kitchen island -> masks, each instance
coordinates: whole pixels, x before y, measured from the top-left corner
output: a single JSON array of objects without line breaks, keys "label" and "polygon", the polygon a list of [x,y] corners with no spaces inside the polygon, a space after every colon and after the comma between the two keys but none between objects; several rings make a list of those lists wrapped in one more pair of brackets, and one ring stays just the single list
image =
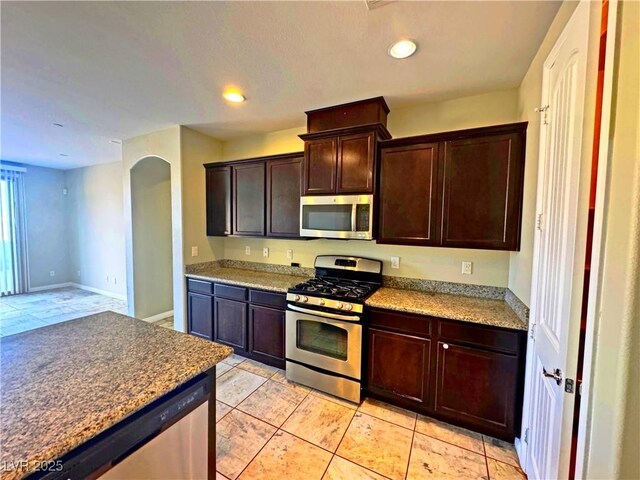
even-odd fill
[{"label": "kitchen island", "polygon": [[[0,438],[2,446],[0,454],[0,479],[18,479],[34,474],[37,478],[52,474],[82,460],[76,453],[84,451],[109,438],[112,432],[123,431],[122,426],[164,407],[169,399],[178,399],[177,409],[158,417],[162,424],[127,452],[120,455],[117,460],[126,460],[127,455],[157,438],[196,406],[205,410],[208,428],[206,446],[199,445],[207,452],[209,477],[215,477],[215,365],[232,353],[231,348],[157,326],[112,311],[49,326],[0,339]],[[115,458],[99,466],[99,474],[107,472]],[[66,474],[64,478],[78,478]],[[133,425],[140,432],[140,425]]]}]

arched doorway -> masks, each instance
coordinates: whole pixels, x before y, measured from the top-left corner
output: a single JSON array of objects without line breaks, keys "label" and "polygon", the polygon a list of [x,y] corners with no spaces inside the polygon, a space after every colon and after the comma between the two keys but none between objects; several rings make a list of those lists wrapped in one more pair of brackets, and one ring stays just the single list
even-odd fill
[{"label": "arched doorway", "polygon": [[131,168],[130,175],[131,199],[133,279],[133,295],[134,317],[142,319],[156,321],[173,315],[173,271],[171,173],[170,163],[158,157],[151,156],[142,159]]}]

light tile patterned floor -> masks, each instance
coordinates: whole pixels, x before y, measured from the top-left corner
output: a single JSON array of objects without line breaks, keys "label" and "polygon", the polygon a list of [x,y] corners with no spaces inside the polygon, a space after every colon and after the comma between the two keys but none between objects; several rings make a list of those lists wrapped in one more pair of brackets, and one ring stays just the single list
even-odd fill
[{"label": "light tile patterned floor", "polygon": [[359,406],[286,380],[283,371],[234,355],[217,366],[217,460],[218,480],[286,479],[291,480],[347,480],[370,479],[414,480],[431,478],[474,479],[524,479],[513,445],[368,398]]},{"label": "light tile patterned floor", "polygon": [[63,288],[5,297],[0,297],[0,336],[6,336],[41,327],[109,310],[120,313],[127,313],[127,302],[73,287]]}]

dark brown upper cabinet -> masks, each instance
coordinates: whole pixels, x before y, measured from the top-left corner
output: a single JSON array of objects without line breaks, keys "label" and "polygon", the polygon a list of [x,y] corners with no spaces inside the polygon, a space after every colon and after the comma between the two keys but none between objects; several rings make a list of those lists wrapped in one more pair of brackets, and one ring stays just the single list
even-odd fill
[{"label": "dark brown upper cabinet", "polygon": [[303,193],[306,195],[335,193],[336,189],[337,143],[337,138],[331,137],[305,141],[304,181],[303,188]]},{"label": "dark brown upper cabinet", "polygon": [[336,191],[340,193],[373,193],[373,187],[374,170],[375,160],[375,133],[364,132],[358,134],[338,136],[337,166],[337,186]]},{"label": "dark brown upper cabinet", "polygon": [[233,235],[261,236],[265,234],[265,162],[251,162],[232,166],[233,178],[232,194],[233,202]]},{"label": "dark brown upper cabinet", "polygon": [[303,152],[292,153],[231,162],[206,164],[207,236],[224,236],[233,235],[244,236],[299,237],[300,201]]},{"label": "dark brown upper cabinet", "polygon": [[207,231],[207,236],[222,236],[231,234],[231,166],[212,166],[206,169],[206,209]]},{"label": "dark brown upper cabinet", "polygon": [[385,243],[502,250],[519,250],[521,225],[526,131],[527,122],[404,138],[380,142],[378,242]]},{"label": "dark brown upper cabinet", "polygon": [[379,217],[378,243],[385,243],[415,245],[434,245],[438,244],[437,229],[437,191],[438,143],[423,143],[392,148],[382,148],[380,158]]},{"label": "dark brown upper cabinet", "polygon": [[519,250],[524,166],[524,133],[506,133],[444,142],[442,169],[443,182],[442,197],[442,245],[446,247],[463,247],[512,250]]},{"label": "dark brown upper cabinet", "polygon": [[303,171],[303,195],[340,194],[369,194],[374,193],[376,156],[376,145],[379,140],[390,138],[390,134],[383,125],[377,124],[316,133],[299,135],[305,142],[305,151]]},{"label": "dark brown upper cabinet", "polygon": [[300,202],[303,154],[294,154],[292,155],[284,155],[279,158],[270,159],[266,163],[266,177],[267,181],[266,202],[266,220],[267,236],[274,237],[300,237]]}]

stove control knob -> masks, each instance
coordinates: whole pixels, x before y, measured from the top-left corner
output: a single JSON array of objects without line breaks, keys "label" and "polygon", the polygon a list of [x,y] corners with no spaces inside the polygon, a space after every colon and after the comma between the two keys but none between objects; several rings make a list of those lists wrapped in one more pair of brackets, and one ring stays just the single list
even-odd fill
[{"label": "stove control knob", "polygon": [[301,302],[304,303],[308,302],[308,297],[304,296],[301,297]]},{"label": "stove control knob", "polygon": [[294,301],[298,302],[298,300],[299,302],[301,298],[299,294],[298,296],[297,293],[294,297]]},{"label": "stove control knob", "polygon": [[325,300],[323,299],[319,299],[318,304],[321,306],[325,305]]},{"label": "stove control knob", "polygon": [[351,311],[353,309],[353,305],[351,304],[346,304],[344,308],[348,311]]},{"label": "stove control knob", "polygon": [[344,308],[344,304],[342,302],[338,302],[337,307],[337,308],[341,310],[342,309]]}]

